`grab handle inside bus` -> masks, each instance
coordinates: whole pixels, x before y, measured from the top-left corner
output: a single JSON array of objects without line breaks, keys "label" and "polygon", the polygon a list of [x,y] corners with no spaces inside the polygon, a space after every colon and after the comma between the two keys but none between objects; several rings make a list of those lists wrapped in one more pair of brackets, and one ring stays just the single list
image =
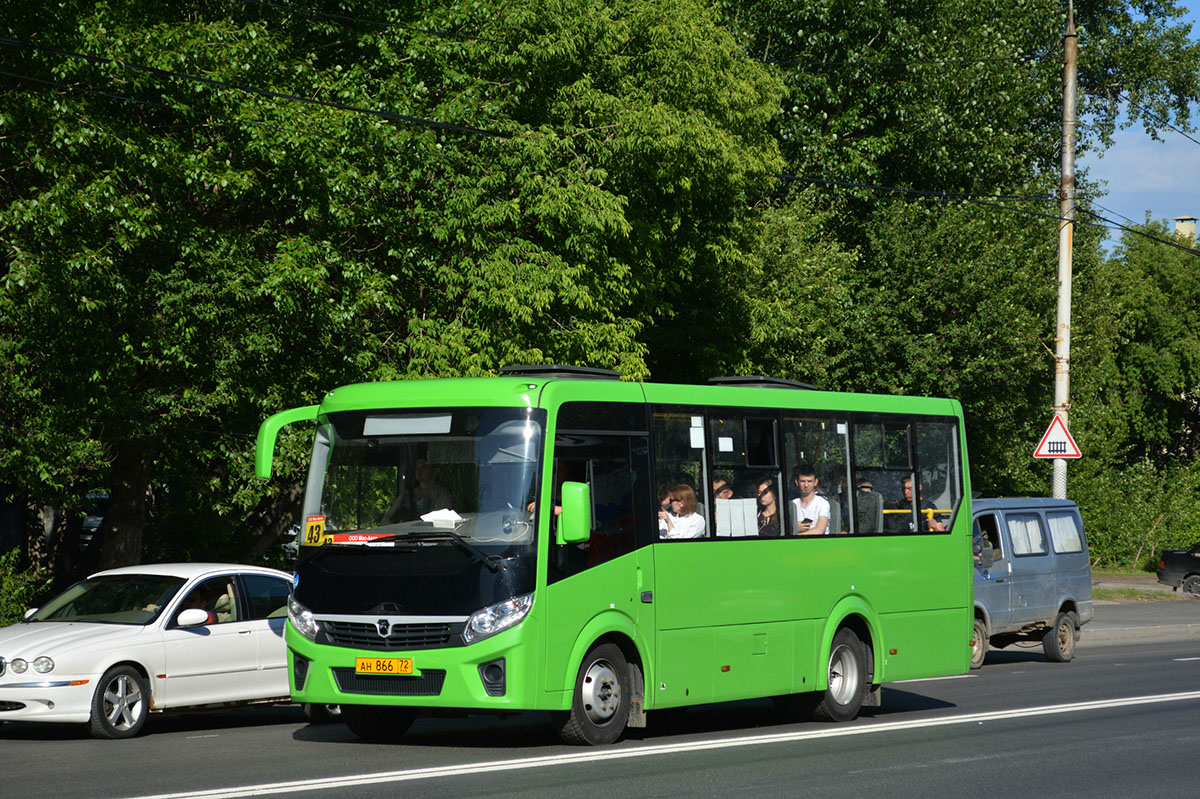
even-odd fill
[{"label": "grab handle inside bus", "polygon": [[557,521],[556,541],[559,545],[586,542],[590,537],[592,519],[590,497],[590,489],[588,483],[567,481],[562,484],[561,511]]},{"label": "grab handle inside bus", "polygon": [[258,478],[267,480],[271,477],[275,445],[279,430],[292,423],[302,421],[316,421],[320,405],[311,405],[280,412],[269,417],[260,425],[256,443],[255,471]]}]

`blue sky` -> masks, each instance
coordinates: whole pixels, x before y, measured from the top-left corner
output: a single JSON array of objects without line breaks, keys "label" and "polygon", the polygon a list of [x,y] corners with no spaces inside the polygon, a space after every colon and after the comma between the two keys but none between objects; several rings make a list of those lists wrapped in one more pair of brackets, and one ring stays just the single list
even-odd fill
[{"label": "blue sky", "polygon": [[[1112,213],[1096,210],[1111,219],[1126,224],[1125,216],[1140,224],[1148,211],[1152,220],[1172,220],[1178,216],[1200,217],[1200,145],[1169,129],[1160,131],[1161,142],[1152,140],[1139,122],[1129,128],[1117,132],[1113,146],[1102,153],[1090,153],[1077,160],[1077,172],[1086,168],[1089,178],[1107,181],[1107,195],[1097,201]],[[1192,2],[1186,20],[1192,23],[1192,40],[1200,39],[1200,2]],[[1192,122],[1200,126],[1200,109],[1193,108]],[[1200,140],[1200,131],[1188,134],[1194,139]],[[1112,241],[1119,236],[1119,232],[1110,234]]]}]

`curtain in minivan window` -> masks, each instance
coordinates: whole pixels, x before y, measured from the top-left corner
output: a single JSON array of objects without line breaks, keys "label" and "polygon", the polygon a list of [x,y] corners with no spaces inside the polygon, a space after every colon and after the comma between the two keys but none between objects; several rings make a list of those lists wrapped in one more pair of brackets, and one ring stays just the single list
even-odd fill
[{"label": "curtain in minivan window", "polygon": [[1014,554],[1021,555],[1042,554],[1046,552],[1046,544],[1037,515],[1009,515],[1007,521]]},{"label": "curtain in minivan window", "polygon": [[1082,552],[1083,546],[1082,539],[1076,518],[1074,514],[1066,513],[1064,514],[1048,514],[1048,520],[1053,547],[1055,552],[1060,554]]}]

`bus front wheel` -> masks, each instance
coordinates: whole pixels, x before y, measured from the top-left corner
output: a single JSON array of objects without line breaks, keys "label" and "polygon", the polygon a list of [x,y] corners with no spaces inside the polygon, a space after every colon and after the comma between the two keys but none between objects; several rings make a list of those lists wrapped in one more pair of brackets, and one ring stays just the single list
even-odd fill
[{"label": "bus front wheel", "polygon": [[574,745],[601,745],[615,742],[625,729],[629,713],[629,667],[619,646],[607,643],[592,648],[583,659],[575,684],[571,709],[554,713],[555,726],[563,742]]},{"label": "bus front wheel", "polygon": [[814,719],[839,722],[850,721],[856,718],[864,700],[866,688],[866,649],[856,633],[848,628],[841,628],[833,638],[827,670],[828,688],[819,694],[811,715]]}]

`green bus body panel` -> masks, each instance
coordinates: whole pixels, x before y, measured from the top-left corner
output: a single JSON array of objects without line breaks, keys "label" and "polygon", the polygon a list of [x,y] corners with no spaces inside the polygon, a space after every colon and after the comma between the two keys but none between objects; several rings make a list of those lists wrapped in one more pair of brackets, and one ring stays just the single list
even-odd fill
[{"label": "green bus body panel", "polygon": [[260,425],[256,442],[255,472],[258,478],[266,480],[271,477],[275,445],[279,431],[285,426],[300,421],[316,421],[319,406],[314,405],[292,409],[277,413],[269,417]]},{"label": "green bus body panel", "polygon": [[[328,667],[353,667],[355,657],[378,657],[381,653],[315,645],[287,626],[290,665],[295,652],[313,662],[304,687],[291,693],[295,701],[336,704],[346,702],[503,710],[568,709],[579,668],[588,650],[601,638],[617,641],[645,675],[645,708],[652,709],[825,689],[831,640],[844,622],[866,629],[873,649],[874,683],[968,672],[973,600],[969,471],[960,403],[955,400],[761,388],[673,385],[600,380],[499,377],[404,381],[351,385],[328,393],[319,407],[320,415],[343,410],[376,410],[474,406],[544,408],[548,414],[538,522],[538,555],[535,598],[528,616],[518,626],[468,646],[387,654],[413,658],[416,670],[444,669],[447,676],[440,696],[345,695],[336,689]],[[553,463],[551,457],[559,406],[574,401],[667,404],[942,416],[958,419],[964,497],[951,532],[944,534],[659,542],[547,585],[547,563],[554,545],[551,523]],[[488,697],[478,676],[478,664],[505,657],[508,689],[504,697]]]}]

